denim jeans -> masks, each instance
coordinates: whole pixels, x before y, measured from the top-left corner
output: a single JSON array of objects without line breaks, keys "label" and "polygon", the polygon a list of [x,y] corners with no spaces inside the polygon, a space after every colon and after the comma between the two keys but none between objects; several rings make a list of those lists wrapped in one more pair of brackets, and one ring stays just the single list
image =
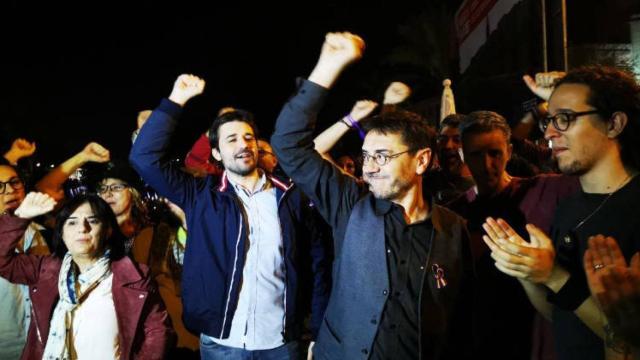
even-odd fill
[{"label": "denim jeans", "polygon": [[201,335],[200,340],[200,346],[201,360],[296,360],[300,359],[299,345],[297,341],[291,341],[279,347],[267,350],[247,350],[240,348],[228,347],[216,343],[209,338]]}]

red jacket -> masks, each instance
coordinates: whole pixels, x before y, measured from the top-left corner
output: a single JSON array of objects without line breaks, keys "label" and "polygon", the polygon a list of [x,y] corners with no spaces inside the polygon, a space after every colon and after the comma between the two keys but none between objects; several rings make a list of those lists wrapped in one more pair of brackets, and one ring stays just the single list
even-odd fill
[{"label": "red jacket", "polygon": [[[124,257],[111,263],[111,268],[113,275],[112,292],[119,332],[121,360],[136,359],[163,359],[175,338],[168,315],[146,267],[135,265],[130,258]],[[57,284],[62,260],[53,256],[36,256],[15,253],[15,246],[31,221],[3,214],[0,218],[0,275],[11,282],[28,285],[32,304],[32,316],[25,347],[21,359],[42,359],[49,332],[51,316],[59,298]]]},{"label": "red jacket", "polygon": [[222,175],[222,169],[209,161],[211,154],[211,148],[208,137],[204,134],[202,134],[193,145],[191,149],[185,157],[185,166],[187,170],[203,177],[210,174],[213,175]]}]

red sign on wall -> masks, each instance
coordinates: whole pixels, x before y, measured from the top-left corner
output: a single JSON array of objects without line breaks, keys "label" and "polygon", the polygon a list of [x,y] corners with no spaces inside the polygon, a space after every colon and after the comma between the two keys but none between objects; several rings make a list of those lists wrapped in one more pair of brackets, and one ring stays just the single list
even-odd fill
[{"label": "red sign on wall", "polygon": [[486,18],[489,12],[499,0],[465,0],[456,13],[456,18],[455,23],[457,32],[458,42],[462,43],[467,37],[479,24],[484,18]]}]

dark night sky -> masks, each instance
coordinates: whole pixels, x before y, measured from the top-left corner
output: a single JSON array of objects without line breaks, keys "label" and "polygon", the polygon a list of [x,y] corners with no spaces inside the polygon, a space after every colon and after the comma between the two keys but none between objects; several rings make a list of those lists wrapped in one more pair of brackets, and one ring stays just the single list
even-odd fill
[{"label": "dark night sky", "polygon": [[326,31],[347,30],[361,34],[367,43],[365,58],[345,74],[330,98],[325,124],[349,110],[352,103],[359,98],[377,96],[394,70],[381,65],[383,56],[398,42],[398,25],[423,8],[423,1],[389,1],[369,2],[365,7],[346,1],[300,2],[296,5],[255,6],[249,2],[222,7],[213,1],[210,6],[154,5],[149,1],[127,6],[95,5],[65,9],[59,7],[35,10],[15,1],[0,13],[2,48],[1,69],[0,112],[3,147],[11,138],[22,136],[37,141],[39,158],[57,162],[77,152],[91,140],[107,146],[116,157],[126,157],[137,111],[156,106],[162,97],[167,96],[177,75],[187,72],[202,76],[207,82],[205,93],[188,105],[174,143],[176,154],[186,151],[198,134],[205,130],[219,107],[229,105],[249,109],[255,113],[264,135],[270,135],[277,112],[293,90],[295,76],[307,76],[317,57]]}]

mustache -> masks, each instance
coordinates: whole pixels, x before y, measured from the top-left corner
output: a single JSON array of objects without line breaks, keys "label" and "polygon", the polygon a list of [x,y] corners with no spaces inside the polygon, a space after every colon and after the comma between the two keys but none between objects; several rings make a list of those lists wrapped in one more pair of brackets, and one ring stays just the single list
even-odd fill
[{"label": "mustache", "polygon": [[234,155],[235,158],[245,155],[249,155],[253,157],[254,156],[254,152],[253,152],[247,148],[241,150],[235,154]]},{"label": "mustache", "polygon": [[385,175],[374,174],[364,173],[363,177],[366,179],[386,179],[389,177]]}]

